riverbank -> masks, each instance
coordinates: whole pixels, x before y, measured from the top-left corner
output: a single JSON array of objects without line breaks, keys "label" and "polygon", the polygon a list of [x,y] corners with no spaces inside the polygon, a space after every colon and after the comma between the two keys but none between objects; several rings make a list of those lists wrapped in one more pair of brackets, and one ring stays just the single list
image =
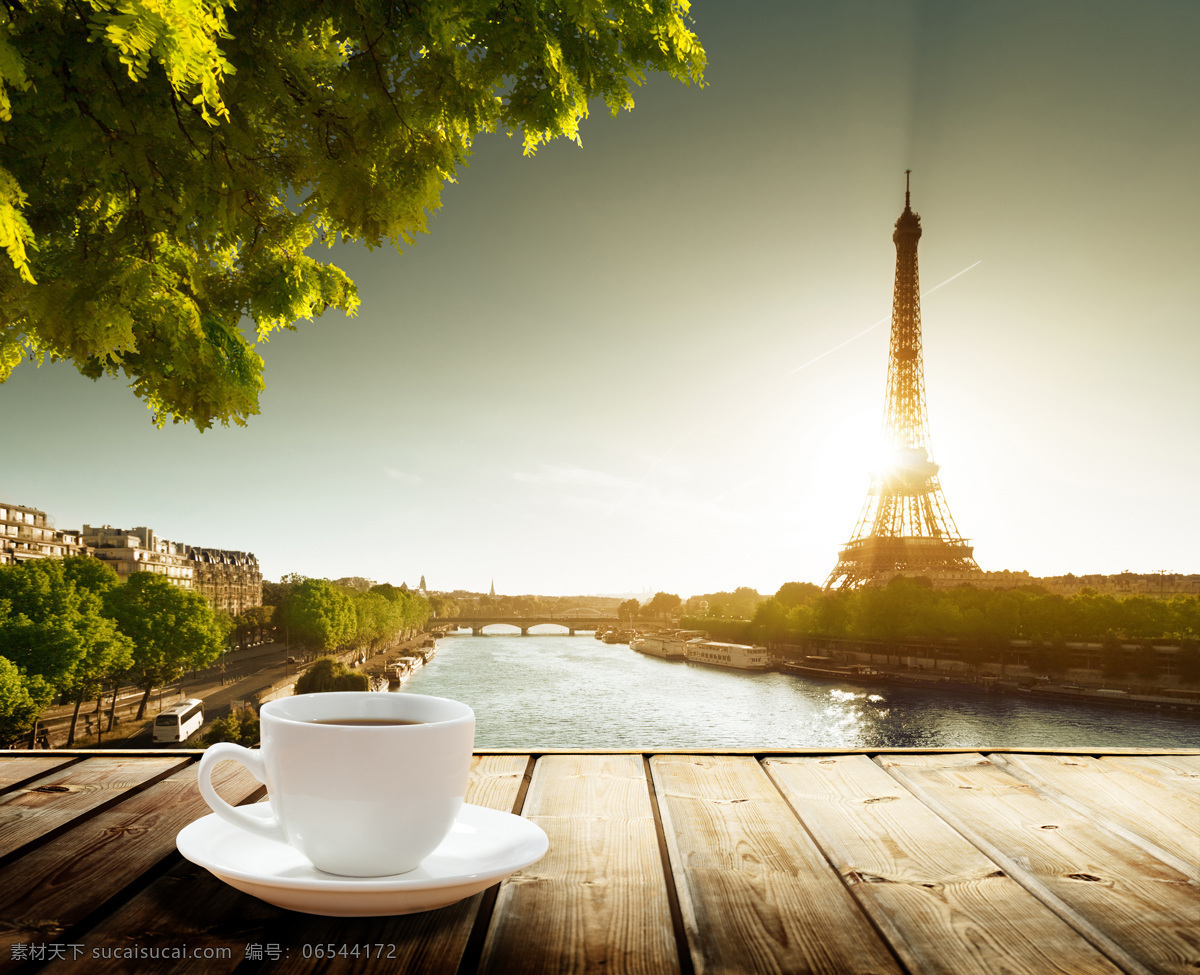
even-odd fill
[{"label": "riverbank", "polygon": [[1025,665],[1006,665],[1009,671],[1016,670],[1017,674],[1005,674],[1005,665],[984,664],[975,670],[958,661],[896,653],[881,653],[876,649],[847,649],[825,640],[806,646],[768,644],[775,670],[794,678],[862,686],[909,686],[937,693],[969,693],[1022,695],[1045,701],[1059,701],[1128,710],[1171,712],[1200,718],[1200,687],[1166,687],[1147,680],[1129,679],[1118,684],[1094,671],[1075,669],[1068,680],[1053,680],[1048,676],[1034,676]]},{"label": "riverbank", "polygon": [[1124,712],[1051,700],[1024,693],[987,693],[980,690],[899,681],[875,687],[823,680],[801,680],[778,671],[745,671],[666,660],[582,636],[497,633],[476,637],[466,633],[439,641],[439,654],[405,686],[405,691],[464,700],[476,711],[478,747],[636,748],[979,747],[989,742],[1008,747],[1102,746],[1107,747],[1200,746],[1200,721],[1176,711]]},{"label": "riverbank", "polygon": [[[204,701],[205,726],[234,708],[251,707],[257,709],[266,702],[293,694],[296,680],[316,658],[312,655],[296,656],[286,644],[263,644],[230,653],[221,665],[190,673],[180,680],[152,692],[142,719],[135,718],[145,691],[131,685],[119,688],[111,730],[108,726],[108,716],[113,704],[111,691],[106,693],[102,708],[91,700],[80,709],[73,748],[124,747],[149,739],[154,718],[162,710],[190,697]],[[378,665],[413,654],[426,663],[434,651],[426,645],[434,639],[427,633],[418,633],[368,657],[358,648],[329,655],[348,666],[361,667],[371,661]],[[39,721],[39,748],[67,748],[74,705],[57,705],[44,711]],[[7,747],[28,749],[28,738]],[[194,744],[203,733],[203,729],[188,740]]]},{"label": "riverbank", "polygon": [[1090,679],[1086,674],[1065,682],[1052,680],[1047,676],[1005,676],[984,672],[965,673],[960,670],[947,672],[930,659],[908,660],[901,666],[891,666],[879,662],[877,653],[843,652],[828,656],[801,655],[795,652],[781,654],[775,649],[776,668],[792,676],[815,680],[844,681],[856,684],[917,687],[937,692],[1025,695],[1040,700],[1088,704],[1107,708],[1167,712],[1200,717],[1200,688],[1168,688],[1149,684],[1141,686],[1131,683],[1116,688],[1111,681]]},{"label": "riverbank", "polygon": [[834,683],[843,682],[868,686],[899,686],[916,687],[934,692],[1018,695],[1045,701],[1060,701],[1111,708],[1179,713],[1200,718],[1200,691],[1162,689],[1156,693],[1146,693],[1099,684],[1092,686],[1037,680],[1008,678],[1004,679],[989,675],[968,677],[929,673],[921,669],[911,670],[873,667],[868,677],[859,672],[847,671],[844,676],[829,667],[821,673],[799,673],[780,666],[781,672],[793,677]]}]

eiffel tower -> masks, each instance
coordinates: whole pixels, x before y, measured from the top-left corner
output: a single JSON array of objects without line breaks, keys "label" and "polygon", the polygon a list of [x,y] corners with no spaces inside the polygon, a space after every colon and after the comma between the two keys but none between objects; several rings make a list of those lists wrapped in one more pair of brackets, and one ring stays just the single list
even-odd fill
[{"label": "eiffel tower", "polygon": [[886,468],[872,473],[872,482],[851,540],[840,550],[838,562],[825,583],[825,589],[845,589],[886,582],[897,575],[927,576],[936,581],[965,581],[980,570],[973,557],[973,549],[958,532],[937,477],[939,466],[932,461],[923,376],[917,248],[922,233],[919,216],[911,210],[908,178],[911,171],[906,171],[905,208],[895,224],[893,239],[897,253],[883,434],[889,455]]}]

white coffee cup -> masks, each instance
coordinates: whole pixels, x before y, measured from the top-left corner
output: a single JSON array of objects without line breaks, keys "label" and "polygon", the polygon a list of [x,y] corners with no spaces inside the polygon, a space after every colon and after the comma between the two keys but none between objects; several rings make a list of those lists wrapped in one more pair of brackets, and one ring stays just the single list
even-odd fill
[{"label": "white coffee cup", "polygon": [[[334,692],[298,695],[269,702],[260,708],[260,751],[225,742],[208,747],[197,771],[200,791],[213,812],[238,828],[292,845],[322,871],[343,876],[374,877],[404,873],[417,867],[445,838],[464,802],[474,741],[474,713],[468,705],[447,699],[406,693]],[[220,799],[210,782],[213,767],[222,760],[238,761],[266,786],[273,816],[258,819]],[[418,722],[407,724],[369,724],[364,722]]]}]

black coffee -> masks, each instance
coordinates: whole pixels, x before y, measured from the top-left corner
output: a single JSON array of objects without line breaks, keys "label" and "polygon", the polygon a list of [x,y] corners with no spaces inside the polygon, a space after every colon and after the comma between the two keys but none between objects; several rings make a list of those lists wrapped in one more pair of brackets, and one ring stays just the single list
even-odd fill
[{"label": "black coffee", "polygon": [[420,724],[425,722],[415,720],[363,718],[336,718],[312,721],[308,723],[323,725],[367,727],[406,726]]}]

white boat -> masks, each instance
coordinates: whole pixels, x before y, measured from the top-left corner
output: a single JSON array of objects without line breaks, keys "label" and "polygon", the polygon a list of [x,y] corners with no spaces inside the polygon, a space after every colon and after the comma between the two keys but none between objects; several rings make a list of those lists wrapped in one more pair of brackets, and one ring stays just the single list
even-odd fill
[{"label": "white boat", "polygon": [[689,631],[672,631],[657,633],[649,633],[639,636],[630,642],[630,648],[649,655],[671,660],[683,660],[687,657],[685,648],[687,641],[704,637],[703,631],[687,630]]},{"label": "white boat", "polygon": [[767,670],[772,662],[770,651],[765,647],[743,645],[702,640],[695,640],[685,643],[686,660],[690,663],[698,663],[747,670]]}]

